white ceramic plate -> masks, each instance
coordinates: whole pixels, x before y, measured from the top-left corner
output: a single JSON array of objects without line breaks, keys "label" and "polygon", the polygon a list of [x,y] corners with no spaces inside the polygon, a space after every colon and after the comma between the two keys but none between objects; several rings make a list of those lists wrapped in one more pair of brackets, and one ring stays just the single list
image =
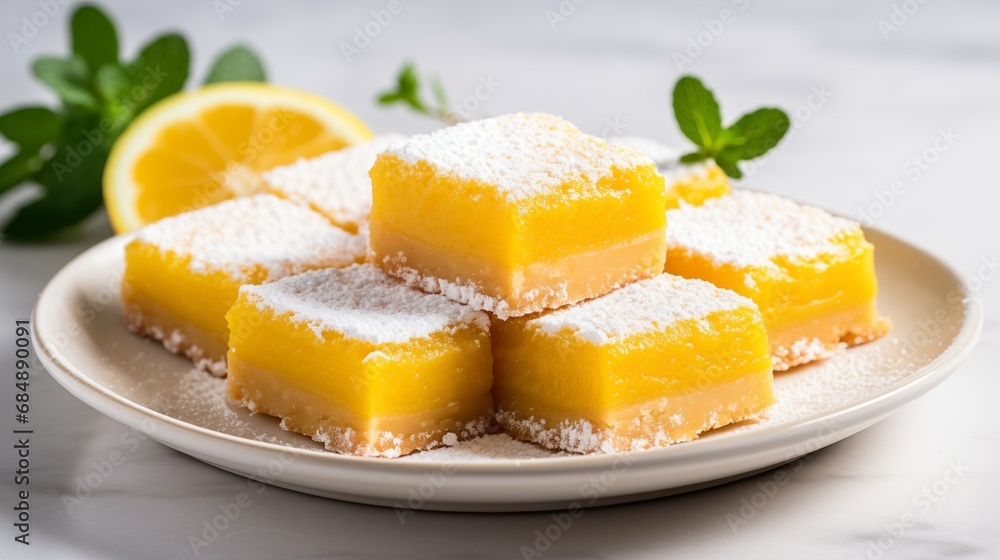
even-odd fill
[{"label": "white ceramic plate", "polygon": [[113,237],[89,250],[62,269],[43,290],[33,314],[34,344],[44,366],[69,392],[99,411],[171,447],[220,468],[286,488],[337,499],[403,508],[463,511],[519,511],[610,504],[668,495],[725,482],[776,466],[859,432],[936,386],[957,368],[973,347],[982,326],[981,302],[966,295],[960,277],[931,255],[886,234],[870,229],[866,235],[876,246],[881,311],[895,322],[890,336],[818,363],[776,375],[778,404],[770,409],[768,419],[715,431],[695,441],[660,449],[616,455],[558,456],[526,444],[504,447],[507,457],[495,457],[497,448],[483,442],[396,460],[362,458],[326,452],[306,437],[281,431],[274,418],[252,415],[226,401],[221,381],[199,372],[155,343],[129,334],[122,325],[119,292],[126,236]]}]

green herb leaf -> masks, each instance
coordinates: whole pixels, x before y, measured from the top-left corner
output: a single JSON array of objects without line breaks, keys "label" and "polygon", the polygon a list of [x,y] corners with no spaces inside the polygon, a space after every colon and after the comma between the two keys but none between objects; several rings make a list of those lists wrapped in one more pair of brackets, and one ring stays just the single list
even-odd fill
[{"label": "green herb leaf", "polygon": [[680,157],[680,162],[686,164],[691,164],[700,162],[710,158],[707,154],[700,152],[692,152],[684,155]]},{"label": "green herb leaf", "polygon": [[120,98],[130,86],[130,81],[128,73],[125,68],[117,63],[108,63],[99,68],[94,78],[94,82],[95,88],[106,104]]},{"label": "green herb leaf", "polygon": [[448,108],[448,97],[440,80],[436,77],[432,77],[429,81],[431,90],[435,104],[432,106],[425,102],[421,94],[421,81],[413,64],[405,63],[397,76],[395,89],[382,92],[376,98],[379,105],[389,105],[399,103],[405,104],[418,113],[436,118],[449,125],[464,121],[462,117]]},{"label": "green herb leaf", "polygon": [[45,107],[23,107],[0,116],[0,134],[25,149],[37,149],[46,144],[54,141],[59,137],[63,122],[62,117]]},{"label": "green herb leaf", "polygon": [[729,177],[738,179],[743,177],[742,171],[738,167],[737,163],[739,159],[727,148],[725,148],[713,158],[716,163]]},{"label": "green herb leaf", "polygon": [[433,77],[430,82],[435,99],[440,108],[444,108],[449,105],[447,96],[442,83],[438,77]]},{"label": "green herb leaf", "polygon": [[10,157],[7,161],[0,165],[0,194],[4,193],[14,187],[31,177],[40,167],[41,161],[36,149],[32,151],[22,151]]},{"label": "green herb leaf", "polygon": [[138,115],[142,110],[160,100],[181,90],[189,75],[190,53],[186,40],[180,34],[166,34],[155,39],[143,47],[135,60],[125,68],[134,91],[128,93],[129,99],[124,100],[132,115]]},{"label": "green herb leaf", "polygon": [[[30,178],[44,189],[43,196],[20,208],[13,217],[4,227],[3,234],[13,240],[20,241],[38,239],[58,234],[83,220],[99,208],[102,202],[101,182],[109,148],[109,144],[94,145],[89,137],[98,126],[99,117],[96,113],[78,118],[67,124],[68,131],[50,158]],[[89,151],[85,153],[80,146],[87,146]]]},{"label": "green herb leaf", "polygon": [[697,78],[688,76],[680,78],[674,89],[673,104],[675,117],[682,132],[700,148],[681,157],[681,163],[694,163],[712,158],[726,174],[733,178],[741,178],[743,174],[737,162],[759,157],[775,146],[786,133],[790,125],[790,119],[782,110],[775,108],[763,108],[744,115],[728,128],[723,129],[720,109],[712,92]]},{"label": "green herb leaf", "polygon": [[741,160],[747,160],[759,157],[775,146],[787,132],[790,126],[790,121],[787,115],[779,109],[773,108],[762,108],[747,114],[742,117],[725,131],[726,140],[726,151],[731,151],[733,156]]},{"label": "green herb leaf", "polygon": [[244,45],[236,45],[223,52],[215,61],[205,80],[204,84],[239,81],[266,81],[265,71],[261,62],[254,52]]},{"label": "green herb leaf", "polygon": [[675,86],[673,93],[673,106],[675,117],[683,134],[698,146],[709,149],[715,148],[716,141],[722,129],[720,108],[712,92],[704,86],[702,82],[696,78],[689,76],[685,76],[680,79]]},{"label": "green herb leaf", "polygon": [[41,57],[34,62],[32,70],[36,77],[55,91],[62,101],[68,105],[78,106],[95,111],[98,107],[98,101],[89,88],[89,78],[87,65],[81,58],[74,56],[67,59],[63,59],[52,57]]},{"label": "green herb leaf", "polygon": [[104,12],[94,5],[83,5],[73,13],[71,21],[71,30],[72,52],[86,63],[90,74],[94,75],[100,67],[106,64],[117,62],[119,49],[117,33],[113,23]]}]

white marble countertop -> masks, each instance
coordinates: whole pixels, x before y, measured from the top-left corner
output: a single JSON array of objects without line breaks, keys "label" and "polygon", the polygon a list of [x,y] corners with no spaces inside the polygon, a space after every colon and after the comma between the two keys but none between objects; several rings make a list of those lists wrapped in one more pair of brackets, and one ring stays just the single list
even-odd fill
[{"label": "white marble countertop", "polygon": [[[802,3],[747,0],[668,4],[557,0],[495,4],[408,2],[361,52],[348,64],[339,47],[389,2],[332,6],[309,2],[216,1],[159,3],[106,1],[124,30],[128,52],[157,30],[182,29],[193,42],[199,77],[210,53],[235,40],[248,40],[264,55],[273,81],[320,92],[342,102],[378,130],[423,131],[435,125],[418,117],[373,106],[372,96],[391,81],[402,59],[412,59],[441,76],[457,100],[472,95],[481,79],[496,82],[495,91],[474,102],[474,116],[529,109],[560,113],[592,133],[643,135],[671,143],[680,141],[669,107],[670,89],[679,72],[673,54],[689,56],[682,70],[700,75],[719,93],[726,116],[766,102],[790,109],[797,122],[793,133],[748,182],[752,185],[812,202],[858,218],[866,208],[874,224],[942,256],[970,279],[981,275],[987,327],[977,349],[953,378],[884,422],[816,454],[792,480],[735,530],[726,519],[753,497],[768,474],[688,495],[590,511],[546,551],[543,558],[879,558],[1000,557],[1000,533],[995,526],[1000,487],[1000,425],[992,415],[1000,389],[1000,275],[983,264],[1000,258],[1000,183],[995,179],[1000,143],[1000,4],[984,1],[918,3],[914,0]],[[190,540],[247,482],[153,442],[122,442],[123,427],[74,399],[44,373],[32,379],[34,444],[31,467],[31,546],[14,543],[13,435],[3,440],[0,492],[4,520],[0,556],[8,558],[194,558]],[[546,513],[494,515],[418,512],[402,526],[392,510],[331,501],[268,487],[219,539],[198,552],[201,558],[317,558],[336,557],[517,558],[551,520]],[[68,259],[110,233],[102,215],[75,242],[43,246],[0,244],[0,353],[13,362],[13,321],[28,316],[39,289]],[[59,15],[16,53],[5,43],[0,61],[0,108],[35,100],[43,91],[26,72],[34,55],[66,49],[64,13]],[[127,459],[81,507],[68,511],[62,497],[116,449]],[[43,2],[4,2],[0,30],[15,33]],[[12,430],[14,417],[7,386],[15,381],[6,364],[0,424]],[[900,533],[892,525],[909,512],[915,522]],[[569,13],[552,28],[546,11]],[[903,186],[891,202],[884,194],[896,180]],[[936,160],[921,170],[912,159],[923,155]],[[236,6],[219,18],[216,5]],[[707,46],[685,51],[699,40]]]}]

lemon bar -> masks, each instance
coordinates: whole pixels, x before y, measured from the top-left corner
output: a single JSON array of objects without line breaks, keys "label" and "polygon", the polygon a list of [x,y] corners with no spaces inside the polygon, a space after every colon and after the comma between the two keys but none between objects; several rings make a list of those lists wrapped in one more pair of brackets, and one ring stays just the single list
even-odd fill
[{"label": "lemon bar", "polygon": [[508,434],[549,448],[584,453],[640,450],[695,439],[701,432],[757,416],[774,401],[772,371],[766,331],[760,312],[751,300],[704,282],[665,274],[627,286],[605,296],[534,316],[512,319],[494,324],[494,393],[498,420]]},{"label": "lemon bar", "polygon": [[514,114],[457,125],[396,143],[379,156],[371,172],[373,192],[370,241],[376,264],[408,283],[505,318],[557,307],[598,295],[625,284],[661,273],[659,248],[664,246],[663,183],[652,161],[642,153],[583,133],[565,120],[545,114]]},{"label": "lemon bar", "polygon": [[292,164],[275,168],[263,174],[267,191],[285,199],[305,205],[327,217],[336,225],[351,232],[357,232],[362,225],[367,222],[372,203],[370,170],[378,154],[394,142],[404,139],[403,135],[388,133],[377,136],[370,141],[333,151],[311,159],[302,159]]},{"label": "lemon bar", "polygon": [[678,275],[706,280],[750,298],[760,307],[769,333],[775,370],[782,370],[828,356],[840,348],[873,340],[888,331],[888,322],[879,316],[876,306],[877,287],[873,245],[866,240],[859,224],[777,196],[746,191],[736,191],[727,196],[709,200],[699,207],[686,206],[666,212],[669,223],[666,271]]},{"label": "lemon bar", "polygon": [[366,249],[364,240],[330,224],[324,217],[303,207],[267,194],[230,200],[208,207],[161,220],[142,229],[126,247],[122,295],[125,311],[125,324],[132,331],[161,341],[168,350],[187,356],[200,368],[220,376],[225,376],[228,333],[224,314],[234,302],[240,285],[262,283],[311,269],[346,266],[363,259]]},{"label": "lemon bar", "polygon": [[714,161],[709,160],[688,164],[680,162],[680,153],[669,147],[652,140],[640,137],[616,137],[612,142],[633,148],[647,154],[656,164],[660,173],[664,176],[666,195],[666,209],[678,208],[682,202],[691,205],[700,205],[709,199],[725,195],[731,191],[729,178]]},{"label": "lemon bar", "polygon": [[366,456],[394,457],[484,434],[492,417],[492,362],[488,315],[435,295],[410,288],[371,265],[355,265],[347,268],[313,271],[267,284],[244,286],[227,316],[230,328],[228,394],[251,410],[282,418],[282,428],[308,435],[333,451]]}]

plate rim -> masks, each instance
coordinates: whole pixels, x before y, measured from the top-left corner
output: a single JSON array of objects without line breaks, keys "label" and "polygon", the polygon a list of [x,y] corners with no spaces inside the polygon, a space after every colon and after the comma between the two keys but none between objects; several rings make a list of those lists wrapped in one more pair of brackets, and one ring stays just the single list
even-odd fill
[{"label": "plate rim", "polygon": [[[137,234],[131,233],[117,235],[95,244],[68,262],[48,281],[40,293],[32,310],[30,328],[36,353],[46,370],[70,393],[99,412],[127,425],[123,413],[110,414],[106,407],[98,409],[79,393],[85,390],[104,400],[114,408],[142,415],[171,426],[191,436],[208,438],[269,453],[293,453],[297,458],[307,458],[328,463],[333,468],[361,468],[366,470],[410,474],[448,467],[467,474],[488,476],[529,475],[606,466],[623,457],[631,463],[682,463],[712,459],[719,454],[741,454],[768,441],[775,446],[784,440],[799,441],[803,433],[815,432],[815,428],[836,419],[852,418],[850,425],[860,424],[893,412],[904,404],[921,396],[942,382],[954,372],[975,348],[983,329],[984,313],[981,295],[970,293],[960,274],[950,264],[922,248],[877,228],[865,227],[864,231],[893,241],[919,253],[949,274],[961,290],[963,315],[960,328],[946,348],[925,365],[866,399],[801,419],[793,425],[776,425],[731,436],[724,444],[706,447],[707,440],[694,440],[685,444],[623,453],[557,456],[532,459],[502,459],[495,461],[399,460],[348,455],[250,439],[220,432],[175,418],[142,405],[112,391],[77,368],[39,332],[37,319],[44,306],[49,305],[58,282],[95,254],[110,250],[112,245],[124,245]],[[881,404],[903,400],[886,412]],[[152,437],[171,447],[171,442]],[[794,456],[800,456],[814,450],[809,450]]]}]

